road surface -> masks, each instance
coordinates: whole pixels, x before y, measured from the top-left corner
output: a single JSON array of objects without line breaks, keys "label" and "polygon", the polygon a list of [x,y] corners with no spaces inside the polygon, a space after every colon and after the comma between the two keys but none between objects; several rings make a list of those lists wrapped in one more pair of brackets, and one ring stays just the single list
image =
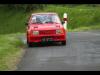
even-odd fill
[{"label": "road surface", "polygon": [[[18,67],[17,71],[100,71],[100,32],[69,32],[67,37],[68,37],[67,45],[65,46],[63,46],[52,44],[35,47],[29,48],[27,47],[25,48],[26,52],[21,61],[18,65]],[[22,36],[22,42],[23,40],[25,44],[26,43],[25,36]]]}]

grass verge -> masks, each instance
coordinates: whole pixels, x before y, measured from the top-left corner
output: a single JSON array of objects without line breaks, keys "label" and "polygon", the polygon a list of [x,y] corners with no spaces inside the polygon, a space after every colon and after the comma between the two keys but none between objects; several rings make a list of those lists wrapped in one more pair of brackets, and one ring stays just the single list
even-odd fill
[{"label": "grass verge", "polygon": [[20,33],[16,34],[12,34],[0,35],[0,71],[9,71],[16,70],[17,69],[17,65],[20,60],[20,59],[22,56],[24,52],[23,48],[24,46],[22,42],[16,37],[21,34],[18,34]]}]

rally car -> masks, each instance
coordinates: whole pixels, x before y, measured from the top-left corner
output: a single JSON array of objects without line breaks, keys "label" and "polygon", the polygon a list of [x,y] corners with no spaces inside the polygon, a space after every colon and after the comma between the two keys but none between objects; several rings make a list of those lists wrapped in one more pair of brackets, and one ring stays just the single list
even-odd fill
[{"label": "rally car", "polygon": [[30,17],[27,23],[26,22],[27,28],[27,43],[29,47],[32,46],[33,43],[50,42],[61,42],[62,45],[66,45],[66,30],[65,30],[61,21],[60,18],[59,18],[57,13],[33,13]]}]

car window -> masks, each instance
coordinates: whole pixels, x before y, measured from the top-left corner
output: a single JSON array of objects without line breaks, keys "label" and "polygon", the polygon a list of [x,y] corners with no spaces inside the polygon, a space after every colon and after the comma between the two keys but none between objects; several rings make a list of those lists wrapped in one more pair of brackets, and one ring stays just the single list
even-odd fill
[{"label": "car window", "polygon": [[60,23],[60,20],[58,16],[57,15],[53,15],[43,14],[41,15],[33,15],[32,17],[32,21],[30,22],[35,23]]}]

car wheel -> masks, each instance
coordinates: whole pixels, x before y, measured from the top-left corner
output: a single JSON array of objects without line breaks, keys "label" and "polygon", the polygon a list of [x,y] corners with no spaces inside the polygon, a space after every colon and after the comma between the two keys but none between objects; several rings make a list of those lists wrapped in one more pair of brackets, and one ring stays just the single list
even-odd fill
[{"label": "car wheel", "polygon": [[32,47],[32,43],[29,43],[27,40],[27,43],[28,47]]},{"label": "car wheel", "polygon": [[66,41],[62,41],[62,45],[66,45]]},{"label": "car wheel", "polygon": [[27,43],[28,47],[32,47],[33,46],[32,43]]}]

